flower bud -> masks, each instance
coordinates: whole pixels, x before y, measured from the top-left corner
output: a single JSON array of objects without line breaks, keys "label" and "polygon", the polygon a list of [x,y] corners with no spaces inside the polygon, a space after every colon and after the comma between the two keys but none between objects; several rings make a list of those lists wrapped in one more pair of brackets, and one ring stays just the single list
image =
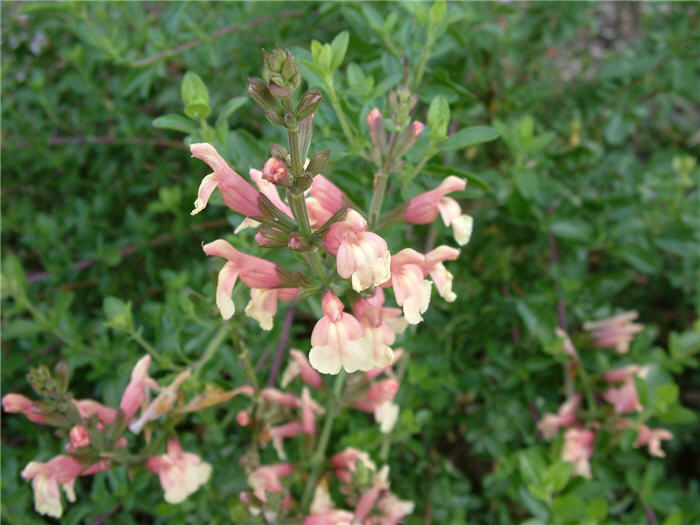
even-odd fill
[{"label": "flower bud", "polygon": [[281,126],[285,126],[285,121],[283,116],[280,112],[271,110],[265,110],[265,116],[268,120],[268,121],[274,125]]},{"label": "flower bud", "polygon": [[420,121],[414,121],[410,126],[405,129],[403,133],[399,136],[398,141],[395,147],[395,158],[400,158],[410,150],[415,144],[418,137],[423,134],[424,126]]},{"label": "flower bud", "polygon": [[286,58],[286,56],[284,52],[277,44],[271,53],[269,53],[263,49],[264,65],[264,70],[266,73],[277,72],[279,73],[282,69]]},{"label": "flower bud", "polygon": [[321,92],[318,90],[314,89],[308,91],[303,95],[296,108],[296,117],[298,120],[302,120],[316,111],[322,102],[323,98]]},{"label": "flower bud", "polygon": [[55,366],[54,371],[59,390],[61,393],[65,393],[68,388],[70,373],[69,367],[66,362],[61,360]]},{"label": "flower bud", "polygon": [[[285,53],[285,59],[281,71],[283,77],[286,82],[295,83],[299,74],[298,67],[294,58],[291,52],[288,49]],[[294,87],[296,88],[298,86],[298,82]]]},{"label": "flower bud", "polygon": [[299,124],[294,114],[290,113],[286,113],[284,116],[284,124],[287,129],[291,131],[299,131]]},{"label": "flower bud", "polygon": [[77,425],[72,427],[69,434],[72,447],[75,448],[80,448],[88,446],[90,444],[90,440],[89,435],[87,429],[81,425]]},{"label": "flower bud", "polygon": [[287,167],[283,161],[275,157],[270,157],[263,166],[262,173],[262,178],[274,184],[277,184],[288,178],[288,171]]},{"label": "flower bud", "polygon": [[261,108],[266,111],[272,110],[272,111],[280,109],[280,104],[273,96],[266,84],[262,79],[254,77],[249,77],[247,83],[247,89],[250,95]]},{"label": "flower bud", "polygon": [[239,425],[245,427],[246,425],[247,427],[250,422],[250,417],[249,413],[245,410],[240,410],[236,415],[236,420]]},{"label": "flower bud", "polygon": [[295,251],[307,251],[310,247],[308,242],[302,235],[297,232],[292,232],[289,236],[287,245],[290,250]]},{"label": "flower bud", "polygon": [[298,193],[302,193],[309,189],[313,182],[313,176],[308,171],[304,171],[297,177],[294,184],[294,188]]},{"label": "flower bud", "polygon": [[330,150],[322,150],[313,154],[310,160],[306,170],[308,172],[313,176],[319,174],[325,167],[328,161],[330,153]]},{"label": "flower bud", "polygon": [[256,244],[261,247],[268,248],[283,247],[287,245],[287,234],[276,229],[260,227],[254,237]]},{"label": "flower bud", "polygon": [[272,73],[268,82],[268,87],[273,96],[277,98],[282,98],[287,97],[291,95],[295,89],[293,85],[285,83],[281,73]]},{"label": "flower bud", "polygon": [[272,142],[274,143],[270,143],[270,150],[271,156],[284,161],[286,160],[289,154],[285,147],[277,143]]}]

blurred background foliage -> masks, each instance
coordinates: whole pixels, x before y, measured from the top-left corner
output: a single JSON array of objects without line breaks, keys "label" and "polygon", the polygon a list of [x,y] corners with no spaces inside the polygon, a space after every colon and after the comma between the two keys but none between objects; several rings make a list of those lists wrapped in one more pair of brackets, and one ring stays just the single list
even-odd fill
[{"label": "blurred background foliage", "polygon": [[[245,78],[260,72],[260,50],[277,44],[294,50],[299,61],[310,60],[310,39],[327,42],[344,29],[350,34],[348,51],[330,87],[307,65],[303,70],[308,84],[323,89],[326,102],[317,116],[314,147],[333,151],[326,173],[359,203],[367,203],[373,165],[349,150],[331,102],[341,105],[360,144],[367,144],[364,116],[374,105],[388,113],[387,92],[407,77],[421,98],[415,117],[424,121],[432,98],[442,94],[451,106],[451,134],[466,126],[489,125],[500,131],[500,141],[468,146],[457,139],[421,167],[421,154],[430,147],[425,135],[410,157],[417,170],[389,200],[395,205],[453,173],[473,175],[462,200],[475,218],[474,237],[452,269],[458,300],[450,306],[435,300],[423,323],[404,339],[409,360],[398,399],[403,408],[389,455],[393,492],[418,504],[408,523],[697,523],[700,472],[698,351],[699,263],[700,15],[697,4],[567,3],[454,3],[440,25],[430,25],[427,3],[197,3],[52,3],[16,2],[2,5],[2,193],[3,391],[29,394],[24,375],[30,365],[65,359],[72,367],[74,392],[116,406],[132,366],[147,344],[178,365],[196,360],[220,324],[214,304],[215,266],[201,253],[200,243],[230,234],[239,221],[219,201],[195,218],[189,214],[204,167],[190,158],[182,136],[211,135],[240,174],[264,163],[269,142],[282,140],[245,95]],[[587,345],[581,322],[633,308],[647,328],[632,347],[631,361],[655,364],[669,372],[658,386],[677,383],[676,395],[654,413],[676,435],[662,461],[627,445],[622,451],[599,444],[593,459],[593,481],[555,479],[558,451],[536,437],[537,414],[555,410],[563,398],[561,360],[551,351],[556,323],[567,326],[575,342]],[[247,438],[232,418],[239,406],[235,402],[197,414],[182,432],[183,445],[214,465],[214,480],[180,506],[166,505],[154,475],[117,469],[80,481],[77,500],[63,517],[63,523],[244,523],[237,494],[247,486],[237,462]],[[57,440],[20,417],[2,417],[2,518],[11,524],[43,522],[31,509],[31,488],[17,473],[32,459],[45,460],[59,452]],[[185,71],[195,71],[209,88],[212,113],[205,128],[181,115],[180,84]],[[263,338],[253,320],[237,315],[233,331],[247,344],[264,382],[282,322]],[[348,412],[337,425],[337,446],[358,445],[378,456],[382,436],[363,416]],[[243,383],[244,377],[231,342],[201,372],[205,380],[222,384]],[[452,241],[442,225],[415,228],[404,241],[416,249]],[[316,310],[298,310],[291,340],[304,350]],[[586,350],[584,360],[593,370],[605,371],[614,360],[608,350]],[[236,238],[238,247],[260,254],[249,233]]]}]

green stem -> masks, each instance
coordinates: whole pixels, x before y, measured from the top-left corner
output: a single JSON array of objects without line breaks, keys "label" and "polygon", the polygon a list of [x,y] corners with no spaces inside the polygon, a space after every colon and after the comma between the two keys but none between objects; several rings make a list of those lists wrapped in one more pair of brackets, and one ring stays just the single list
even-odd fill
[{"label": "green stem", "polygon": [[129,332],[130,337],[135,341],[150,355],[158,361],[160,365],[166,368],[170,369],[174,369],[173,363],[167,358],[161,354],[149,343],[141,336],[139,332],[133,330]]},{"label": "green stem", "polygon": [[198,372],[214,355],[226,337],[228,330],[227,323],[222,323],[222,324],[214,336],[205,349],[199,360],[193,365],[192,369],[193,373]]},{"label": "green stem", "polygon": [[368,221],[370,230],[373,230],[377,225],[387,187],[389,171],[393,157],[395,146],[398,140],[399,132],[398,129],[391,139],[391,143],[383,164],[379,171],[375,175],[373,192]]},{"label": "green stem", "polygon": [[426,44],[423,48],[423,51],[419,63],[416,75],[412,85],[412,91],[416,92],[418,87],[421,83],[429,55],[432,49],[434,42],[434,37],[431,31],[428,31],[427,40]]},{"label": "green stem", "polygon": [[239,358],[243,363],[246,373],[256,392],[259,392],[260,389],[249,354],[247,349],[241,342],[236,331],[235,330],[231,332],[231,338],[239,354]]},{"label": "green stem", "polygon": [[327,89],[331,104],[335,111],[343,131],[355,152],[360,153],[361,149],[358,144],[343,110],[334,88],[332,78],[330,80],[326,79],[326,89]]},{"label": "green stem", "polygon": [[413,178],[418,175],[425,165],[437,152],[435,145],[435,143],[431,141],[427,151],[422,159],[416,167],[412,170],[410,174],[405,177],[408,180],[414,179]]},{"label": "green stem", "polygon": [[307,509],[316,486],[325,458],[326,451],[332,430],[333,423],[342,406],[342,395],[345,384],[346,376],[345,370],[343,368],[335,379],[332,396],[328,400],[326,408],[326,416],[316,450],[313,455],[310,462],[311,472],[306,484],[301,502],[302,509]]}]

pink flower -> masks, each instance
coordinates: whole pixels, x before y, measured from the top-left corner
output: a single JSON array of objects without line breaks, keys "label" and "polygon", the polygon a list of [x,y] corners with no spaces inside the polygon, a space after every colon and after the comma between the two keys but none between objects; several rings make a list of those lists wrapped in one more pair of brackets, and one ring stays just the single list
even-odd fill
[{"label": "pink flower", "polygon": [[358,462],[367,470],[376,472],[376,466],[367,453],[361,450],[351,447],[349,447],[341,452],[335,454],[331,459],[332,466],[335,468],[335,476],[344,483],[349,484],[352,482],[352,474],[356,471]]},{"label": "pink flower", "polygon": [[30,421],[41,424],[46,422],[46,417],[38,411],[32,400],[20,394],[11,393],[6,395],[2,399],[2,405],[4,410],[9,413],[23,413]]},{"label": "pink flower", "polygon": [[120,408],[125,415],[127,419],[131,419],[144,402],[149,388],[157,389],[158,387],[154,380],[148,376],[148,372],[151,362],[151,357],[147,354],[137,362],[132,372],[130,382],[125,390],[120,403]]},{"label": "pink flower", "polygon": [[604,380],[611,383],[617,383],[626,382],[634,379],[635,376],[645,379],[650,369],[646,366],[641,366],[633,364],[627,366],[611,370],[604,374]]},{"label": "pink flower", "polygon": [[382,284],[390,278],[390,255],[386,241],[376,234],[371,232],[367,232],[367,222],[357,211],[350,209],[344,221],[335,223],[331,225],[325,238],[325,245],[329,252],[337,257],[337,270],[339,275],[345,279],[351,278],[353,289],[357,292]]},{"label": "pink flower", "polygon": [[408,201],[404,208],[403,219],[414,224],[426,224],[434,221],[440,213],[446,226],[452,226],[456,241],[461,245],[467,244],[471,236],[473,220],[469,215],[462,214],[460,206],[454,199],[446,197],[446,193],[463,190],[466,186],[465,180],[455,176],[449,176],[435,189],[421,194]]},{"label": "pink flower", "polygon": [[394,153],[395,157],[399,158],[406,154],[415,144],[418,137],[422,135],[424,131],[424,124],[418,121],[413,121],[398,138]]},{"label": "pink flower", "polygon": [[360,299],[353,305],[353,311],[363,327],[365,336],[373,342],[373,356],[372,360],[373,368],[384,368],[392,363],[394,358],[394,352],[390,347],[395,341],[395,335],[405,329],[406,321],[401,317],[401,309],[383,307],[384,301],[384,291],[380,288],[375,288],[374,296]]},{"label": "pink flower", "polygon": [[189,368],[180,373],[176,377],[167,387],[163,388],[159,394],[141,413],[138,419],[134,421],[129,425],[129,429],[137,435],[147,423],[157,419],[162,415],[170,411],[177,398],[179,388],[181,384],[189,378],[191,374]]},{"label": "pink flower", "polygon": [[377,504],[377,507],[382,514],[380,523],[383,525],[397,525],[406,516],[412,513],[415,506],[414,502],[406,500],[401,500],[389,491],[384,495],[383,495]]},{"label": "pink flower", "polygon": [[278,300],[291,301],[295,299],[298,292],[298,288],[277,288],[275,289],[251,289],[251,299],[245,309],[246,315],[255,319],[263,330],[268,331],[272,329],[274,317],[276,315],[278,306]]},{"label": "pink flower", "polygon": [[273,465],[259,467],[248,476],[248,483],[256,497],[263,502],[267,502],[267,493],[274,492],[281,492],[284,488],[280,482],[280,478],[292,474],[294,469],[290,463],[281,463]]},{"label": "pink flower", "polygon": [[564,444],[562,452],[562,460],[571,463],[573,467],[573,473],[591,479],[591,473],[589,459],[592,457],[595,438],[595,434],[590,430],[581,428],[571,428],[565,432],[564,440]]},{"label": "pink flower", "polygon": [[448,302],[453,302],[457,296],[452,290],[453,275],[447,271],[443,264],[444,261],[458,259],[460,252],[458,249],[446,246],[439,246],[425,255],[425,261],[423,265],[423,272],[424,276],[430,275],[435,285],[440,296]]},{"label": "pink flower", "polygon": [[661,448],[661,440],[669,440],[673,438],[673,434],[666,429],[660,428],[656,429],[652,429],[642,424],[638,425],[638,437],[635,444],[635,447],[648,446],[648,451],[652,456],[661,457],[665,457],[665,453]]},{"label": "pink flower", "polygon": [[309,356],[310,364],[319,372],[329,374],[337,374],[342,367],[349,373],[358,370],[369,370],[372,366],[373,349],[371,341],[364,336],[362,327],[357,319],[351,315],[343,312],[344,308],[343,303],[329,290],[323,297],[322,304],[324,315],[316,324],[311,335],[311,343],[312,347]]},{"label": "pink flower", "polygon": [[206,206],[211,195],[216,187],[220,189],[226,205],[234,211],[253,218],[262,216],[258,201],[260,193],[229,166],[213,146],[207,143],[197,143],[190,146],[192,155],[206,162],[214,171],[203,179],[198,190],[198,197],[194,204],[195,208],[191,213],[194,215],[202,211]]},{"label": "pink flower", "polygon": [[298,421],[293,421],[277,426],[269,428],[269,434],[273,442],[273,445],[277,452],[279,458],[283,460],[287,460],[287,457],[283,447],[283,439],[286,438],[293,437],[300,434],[304,431],[302,423]]},{"label": "pink flower", "polygon": [[539,429],[545,439],[551,439],[557,434],[559,429],[573,425],[576,421],[576,411],[580,403],[581,398],[580,394],[575,394],[565,402],[560,408],[557,414],[550,413],[546,413],[537,425],[538,431]]},{"label": "pink flower", "polygon": [[425,312],[429,306],[431,291],[431,283],[424,279],[423,267],[426,263],[425,256],[410,248],[405,248],[391,258],[391,282],[397,304],[403,307],[404,317],[409,324],[417,324],[424,319],[421,314]]},{"label": "pink flower", "polygon": [[375,421],[380,424],[380,432],[385,433],[389,433],[393,428],[398,418],[399,408],[393,401],[399,387],[399,383],[394,379],[388,379],[372,383],[365,394],[365,398],[354,403],[356,409],[368,412],[373,412],[375,417]]},{"label": "pink flower", "polygon": [[250,415],[248,411],[244,410],[240,410],[236,415],[235,419],[239,425],[245,427],[246,425],[247,427],[250,422]]},{"label": "pink flower", "polygon": [[82,465],[72,457],[63,455],[58,455],[46,463],[32,461],[27,465],[21,474],[24,479],[31,480],[34,493],[35,510],[40,514],[57,518],[61,517],[63,511],[60,494],[59,487],[63,489],[69,502],[75,502],[74,482],[83,469]]},{"label": "pink flower", "polygon": [[266,196],[275,206],[291,218],[294,218],[290,208],[281,200],[277,187],[273,183],[265,179],[263,174],[261,171],[254,169],[249,169],[249,177],[255,182],[260,192]]},{"label": "pink flower", "polygon": [[319,374],[310,364],[307,359],[305,354],[300,351],[295,349],[291,349],[290,353],[292,360],[284,374],[284,378],[282,382],[283,387],[291,381],[296,375],[300,375],[303,381],[314,388],[321,388],[323,381]]},{"label": "pink flower", "polygon": [[308,387],[304,387],[302,391],[301,400],[301,407],[302,416],[301,414],[302,428],[304,433],[310,435],[314,435],[316,431],[315,422],[315,416],[314,412],[318,411],[321,407],[312,400]]},{"label": "pink flower", "polygon": [[309,191],[309,195],[306,199],[306,205],[312,227],[317,228],[324,224],[332,215],[342,208],[351,204],[344,192],[324,176],[320,174],[315,176]]},{"label": "pink flower", "polygon": [[262,170],[262,178],[274,184],[284,180],[288,177],[288,171],[286,165],[280,160],[275,157],[270,157],[265,163]]},{"label": "pink flower", "polygon": [[159,476],[161,484],[165,492],[165,501],[172,504],[180,503],[190,495],[197,491],[200,486],[207,482],[211,474],[212,468],[208,463],[202,462],[199,456],[188,452],[183,452],[181,445],[177,439],[169,439],[167,446],[167,453],[163,455],[150,457],[147,461],[146,466],[150,471]]},{"label": "pink flower", "polygon": [[277,265],[271,261],[248,255],[238,251],[228,242],[220,238],[203,246],[205,254],[224,257],[228,261],[219,272],[216,298],[216,302],[223,319],[230,319],[235,312],[235,307],[231,297],[234,285],[239,277],[249,288],[262,289],[276,288],[285,284],[279,275]]},{"label": "pink flower", "polygon": [[305,518],[304,525],[350,525],[353,520],[353,514],[348,511],[336,509],[328,491],[325,482],[320,482],[316,487],[313,500],[310,509],[310,515]]},{"label": "pink flower", "polygon": [[627,353],[634,336],[643,329],[643,325],[631,323],[638,315],[636,311],[632,311],[599,321],[584,323],[584,328],[589,331],[592,331],[595,341],[595,345],[600,348],[615,348],[617,353]]},{"label": "pink flower", "polygon": [[639,412],[643,410],[643,408],[638,399],[636,388],[633,380],[627,380],[621,388],[608,388],[604,394],[604,399],[614,406],[615,412],[620,414],[629,413],[636,411]]},{"label": "pink flower", "polygon": [[367,516],[374,506],[381,492],[382,491],[389,488],[388,478],[389,468],[386,464],[374,475],[371,488],[362,495],[356,507],[354,515],[354,520],[357,522],[362,522]]},{"label": "pink flower", "polygon": [[[79,410],[80,415],[83,419],[87,419],[94,415],[96,415],[101,422],[107,425],[113,424],[116,418],[116,410],[110,407],[105,406],[96,401],[89,399],[82,400],[73,401]],[[151,384],[154,388],[158,388],[154,381]]]},{"label": "pink flower", "polygon": [[299,408],[301,405],[300,399],[296,396],[292,394],[284,392],[274,388],[266,388],[261,391],[261,397],[266,400],[275,405],[288,408]]},{"label": "pink flower", "polygon": [[76,425],[71,428],[69,434],[70,440],[70,444],[73,450],[78,448],[87,447],[90,443],[90,438],[87,430],[85,426],[80,425]]}]

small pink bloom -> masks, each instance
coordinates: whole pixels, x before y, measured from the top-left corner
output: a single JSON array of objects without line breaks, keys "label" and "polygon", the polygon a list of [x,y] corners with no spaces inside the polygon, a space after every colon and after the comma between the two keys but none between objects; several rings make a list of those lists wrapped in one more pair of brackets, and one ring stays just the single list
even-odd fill
[{"label": "small pink bloom", "polygon": [[357,211],[350,209],[344,221],[335,223],[329,227],[324,243],[329,252],[337,257],[337,270],[339,275],[345,279],[351,278],[353,289],[357,292],[382,284],[390,278],[390,255],[386,241],[378,235],[367,231],[367,222]]},{"label": "small pink bloom", "polygon": [[[109,425],[113,424],[116,418],[117,411],[111,407],[107,407],[98,402],[91,399],[75,400],[74,402],[77,407],[82,418],[87,419],[96,414],[100,422]],[[158,388],[156,383],[151,379],[149,378],[150,383],[148,384],[153,388]]]},{"label": "small pink bloom", "polygon": [[309,195],[306,199],[306,205],[312,227],[317,228],[324,224],[332,215],[345,206],[349,206],[350,202],[344,192],[324,176],[319,174],[315,176],[309,191]]},{"label": "small pink bloom", "polygon": [[459,204],[453,199],[445,196],[449,193],[462,190],[466,187],[466,181],[456,176],[449,176],[435,189],[421,194],[408,201],[403,212],[403,219],[414,224],[426,224],[434,221],[440,213],[446,226],[452,226],[456,241],[461,245],[467,244],[471,236],[473,220],[469,215],[462,214]]},{"label": "small pink bloom", "polygon": [[315,423],[315,416],[314,412],[318,411],[319,405],[312,400],[310,393],[307,387],[304,387],[302,391],[301,400],[302,424],[303,432],[309,435],[314,435],[316,430]]},{"label": "small pink bloom", "polygon": [[565,331],[558,327],[555,330],[556,337],[562,340],[561,350],[564,354],[568,355],[578,361],[578,354],[569,336]]},{"label": "small pink bloom", "polygon": [[260,171],[252,168],[249,171],[249,176],[254,181],[260,192],[266,196],[274,205],[288,216],[293,218],[293,215],[289,207],[281,200],[277,187],[270,181],[264,178],[264,174]]},{"label": "small pink bloom", "polygon": [[414,502],[400,499],[390,492],[385,493],[377,503],[377,507],[382,514],[381,521],[382,525],[395,525],[401,522],[402,519],[413,512],[415,506]]},{"label": "small pink bloom", "polygon": [[384,307],[384,291],[380,288],[375,288],[374,296],[359,299],[353,306],[353,311],[363,327],[366,337],[372,341],[373,347],[373,357],[372,362],[373,368],[384,368],[392,363],[394,356],[394,352],[390,347],[395,341],[395,335],[405,329],[406,321],[401,317],[401,309]]},{"label": "small pink bloom", "polygon": [[165,492],[165,501],[172,504],[180,503],[190,495],[197,491],[200,486],[207,482],[211,474],[212,468],[208,463],[202,462],[199,456],[188,452],[183,452],[181,445],[177,439],[169,439],[167,447],[167,453],[163,455],[150,457],[147,461],[146,466],[150,471],[159,476],[161,484]]},{"label": "small pink bloom", "polygon": [[158,419],[162,415],[170,411],[176,401],[180,385],[185,382],[189,378],[191,374],[189,369],[182,371],[167,387],[161,389],[159,394],[141,413],[138,419],[134,421],[129,425],[129,429],[137,435],[148,422]]},{"label": "small pink bloom", "polygon": [[356,409],[368,412],[373,412],[375,417],[375,421],[380,424],[380,431],[383,433],[389,433],[393,428],[398,418],[399,408],[393,401],[399,387],[399,383],[394,379],[388,379],[372,383],[369,387],[364,398],[354,403]]},{"label": "small pink bloom", "polygon": [[322,482],[316,486],[313,500],[310,509],[310,515],[305,518],[304,525],[350,525],[353,520],[353,514],[347,511],[336,509],[328,491],[326,484]]},{"label": "small pink bloom", "polygon": [[203,246],[204,252],[208,255],[213,255],[223,257],[228,261],[219,272],[216,296],[216,302],[223,319],[230,319],[235,312],[235,307],[231,297],[234,285],[239,277],[249,288],[262,289],[276,288],[284,284],[278,273],[277,265],[271,261],[248,255],[238,251],[228,242],[221,238]]},{"label": "small pink bloom", "polygon": [[300,374],[303,381],[314,388],[321,388],[323,381],[319,374],[310,364],[307,359],[305,354],[298,350],[294,349],[289,351],[291,356],[298,368],[298,373]]},{"label": "small pink bloom", "polygon": [[377,126],[381,124],[383,127],[383,118],[381,112],[376,107],[371,110],[366,117],[366,121],[370,128],[370,131],[373,132],[376,130]]},{"label": "small pink bloom", "polygon": [[352,480],[352,474],[357,470],[357,461],[370,471],[376,471],[376,466],[367,453],[361,450],[351,447],[349,447],[341,452],[335,454],[331,459],[332,466],[336,469],[335,471],[336,477],[344,483],[349,484]]},{"label": "small pink bloom", "polygon": [[627,366],[611,370],[604,374],[604,380],[611,383],[620,383],[635,379],[633,378],[636,376],[644,379],[648,373],[649,368],[645,366],[641,366],[632,364]]},{"label": "small pink bloom", "polygon": [[357,522],[362,522],[370,512],[376,503],[380,493],[384,490],[389,488],[388,477],[389,468],[386,464],[375,474],[371,488],[361,496],[354,513],[354,520]]},{"label": "small pink bloom", "polygon": [[296,436],[304,432],[302,423],[298,421],[292,421],[278,426],[272,427],[269,430],[269,434],[273,442],[274,447],[276,450],[279,458],[285,461],[287,457],[283,447],[283,439]]},{"label": "small pink bloom", "polygon": [[82,465],[72,457],[63,455],[58,455],[46,463],[32,461],[27,465],[21,474],[24,479],[31,480],[34,493],[35,510],[40,514],[57,518],[61,517],[63,510],[60,496],[59,487],[63,489],[69,502],[75,502],[74,482],[83,469]]},{"label": "small pink bloom", "polygon": [[3,409],[9,413],[23,413],[30,421],[41,424],[46,422],[46,417],[36,409],[32,400],[20,394],[11,393],[4,396],[2,400]]},{"label": "small pink bloom", "polygon": [[635,334],[639,332],[643,329],[643,325],[632,323],[638,316],[637,312],[632,311],[599,321],[584,323],[584,328],[589,331],[592,331],[596,346],[600,348],[615,348],[617,353],[627,353]]},{"label": "small pink bloom", "polygon": [[251,299],[245,309],[245,314],[256,320],[263,330],[268,331],[272,329],[274,317],[276,315],[278,307],[278,300],[291,301],[295,299],[298,292],[298,288],[276,288],[274,289],[251,289]]},{"label": "small pink bloom", "polygon": [[195,208],[191,213],[195,215],[205,208],[211,195],[216,187],[220,189],[226,205],[234,211],[253,218],[262,216],[258,202],[259,192],[230,167],[213,146],[207,143],[197,143],[190,146],[192,155],[207,163],[214,171],[203,179],[198,191],[198,197],[194,204]]},{"label": "small pink bloom", "polygon": [[294,469],[290,463],[281,463],[273,465],[259,467],[248,476],[248,483],[256,497],[263,502],[267,502],[267,493],[274,492],[281,492],[284,488],[280,482],[280,478],[292,474]]},{"label": "small pink bloom", "polygon": [[560,408],[557,414],[550,413],[546,413],[538,424],[537,427],[543,435],[545,439],[551,439],[557,434],[559,429],[571,426],[576,423],[576,411],[580,403],[581,398],[580,394],[574,394],[571,398],[566,401]]},{"label": "small pink bloom", "polygon": [[591,478],[591,473],[589,460],[592,456],[593,452],[593,447],[595,439],[595,435],[591,430],[579,428],[571,428],[565,432],[564,440],[564,444],[562,452],[562,460],[566,461],[572,464],[574,474],[582,476],[589,479]]},{"label": "small pink bloom", "polygon": [[337,374],[342,367],[349,373],[359,370],[367,371],[372,367],[373,350],[371,341],[365,337],[362,327],[357,319],[351,315],[343,312],[344,308],[343,303],[330,291],[324,295],[322,302],[324,317],[316,323],[311,336],[311,350],[309,356],[310,363],[319,372],[329,374]]},{"label": "small pink bloom", "polygon": [[424,124],[418,121],[413,121],[398,138],[394,153],[395,157],[399,158],[406,154],[415,144],[419,136],[423,135],[424,129]]},{"label": "small pink bloom", "polygon": [[71,428],[69,435],[70,439],[70,445],[75,449],[85,447],[90,444],[90,440],[87,428],[81,425],[76,425]]},{"label": "small pink bloom", "polygon": [[661,457],[665,457],[665,453],[661,448],[661,440],[670,440],[673,438],[673,434],[666,429],[660,428],[656,429],[652,429],[642,424],[638,425],[638,437],[635,444],[635,447],[648,446],[648,451],[652,456]]},{"label": "small pink bloom", "polygon": [[236,420],[239,425],[245,427],[246,425],[247,427],[250,422],[250,415],[248,411],[244,410],[240,410],[236,415]]},{"label": "small pink bloom", "polygon": [[621,414],[630,413],[635,411],[639,412],[643,410],[643,408],[638,399],[636,388],[633,380],[628,380],[621,388],[608,388],[603,396],[605,400],[614,406],[615,412]]},{"label": "small pink bloom", "polygon": [[147,354],[137,362],[132,372],[130,382],[125,390],[120,403],[120,408],[127,418],[131,419],[144,402],[146,398],[149,388],[157,389],[157,384],[148,376],[148,372],[151,362],[151,357]]},{"label": "small pink bloom", "polygon": [[409,324],[417,324],[423,320],[422,315],[427,309],[429,305],[431,292],[431,283],[424,279],[423,269],[426,263],[425,256],[410,248],[405,248],[391,258],[391,282],[397,304],[403,307],[404,317]]},{"label": "small pink bloom", "polygon": [[296,396],[292,394],[283,392],[274,388],[266,388],[261,391],[261,397],[271,403],[282,407],[291,408],[299,408],[301,404],[300,399]]},{"label": "small pink bloom", "polygon": [[265,163],[262,170],[262,177],[267,181],[274,184],[284,180],[288,177],[288,171],[286,165],[280,160],[275,157],[270,157]]},{"label": "small pink bloom", "polygon": [[452,290],[453,275],[444,267],[443,262],[449,260],[454,260],[458,258],[460,251],[454,248],[446,246],[439,246],[425,255],[425,261],[422,268],[424,276],[430,275],[435,285],[440,296],[448,302],[453,302],[457,296]]}]

